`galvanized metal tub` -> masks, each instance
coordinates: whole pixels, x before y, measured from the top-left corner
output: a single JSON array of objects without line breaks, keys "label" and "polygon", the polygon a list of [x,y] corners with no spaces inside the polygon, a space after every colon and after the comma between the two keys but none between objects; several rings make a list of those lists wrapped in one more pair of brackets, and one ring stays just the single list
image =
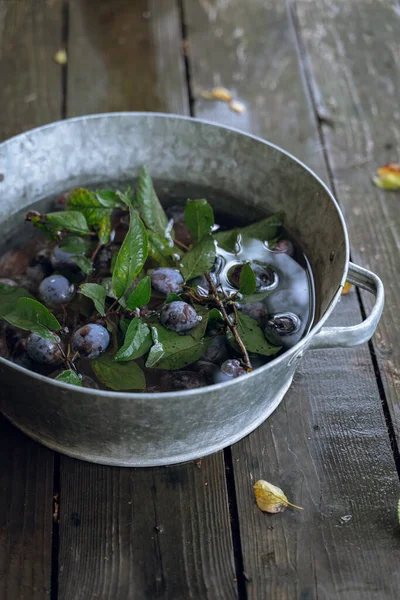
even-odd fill
[{"label": "galvanized metal tub", "polygon": [[[274,411],[289,388],[295,371],[306,349],[352,346],[367,341],[374,333],[382,311],[384,299],[382,283],[376,275],[350,263],[347,231],[342,215],[330,191],[310,170],[292,156],[266,141],[235,130],[188,118],[148,113],[115,113],[83,117],[56,123],[24,133],[0,145],[0,225],[3,232],[10,227],[10,217],[44,197],[62,192],[74,186],[136,179],[142,165],[147,164],[165,195],[195,195],[204,191],[216,208],[221,207],[248,221],[250,215],[285,210],[287,228],[304,250],[310,261],[316,283],[317,315],[311,331],[296,346],[246,377],[196,390],[158,394],[119,393],[76,388],[41,376],[0,358],[0,408],[4,415],[29,436],[51,448],[77,458],[109,465],[130,466],[166,465],[190,460],[212,453],[237,441],[252,431]],[[374,294],[375,303],[371,313],[362,324],[351,327],[323,327],[336,304],[346,279]]]}]

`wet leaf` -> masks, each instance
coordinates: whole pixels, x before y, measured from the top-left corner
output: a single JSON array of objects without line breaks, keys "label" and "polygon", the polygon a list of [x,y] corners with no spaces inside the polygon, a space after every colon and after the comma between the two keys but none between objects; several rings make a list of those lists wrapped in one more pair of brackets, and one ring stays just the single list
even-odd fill
[{"label": "wet leaf", "polygon": [[263,480],[258,480],[253,487],[258,507],[264,512],[275,513],[283,512],[288,506],[302,510],[303,508],[290,503],[282,490],[278,487]]},{"label": "wet leaf", "polygon": [[222,313],[217,308],[213,308],[209,311],[208,318],[208,326],[221,325],[225,323]]},{"label": "wet leaf", "polygon": [[143,391],[146,386],[145,376],[138,364],[133,361],[127,362],[117,362],[111,354],[105,354],[91,361],[92,367],[97,378],[107,387],[116,391]]},{"label": "wet leaf", "polygon": [[250,295],[254,293],[256,289],[256,278],[254,272],[249,263],[246,263],[241,269],[240,273],[239,284],[239,291],[244,295]]},{"label": "wet leaf", "polygon": [[5,284],[0,283],[0,319],[12,311],[16,305],[17,301],[21,298],[33,298],[31,294],[26,289],[12,286]]},{"label": "wet leaf", "polygon": [[167,329],[160,325],[156,325],[151,328],[154,345],[151,349],[146,364],[146,368],[157,368],[161,369],[174,370],[182,368],[195,362],[204,354],[211,340],[203,338],[199,340],[194,339],[191,335],[180,335]]},{"label": "wet leaf", "polygon": [[382,167],[377,170],[377,175],[373,179],[374,183],[379,187],[385,190],[400,190],[400,164],[389,164]]},{"label": "wet leaf", "polygon": [[85,296],[93,300],[96,309],[100,315],[105,316],[105,306],[106,292],[105,288],[101,285],[94,283],[85,283],[80,286],[80,292]]},{"label": "wet leaf", "polygon": [[150,349],[152,345],[152,339],[151,332],[147,324],[141,319],[136,317],[130,322],[126,331],[124,343],[116,355],[115,360],[120,361],[128,361],[136,359],[147,353]]},{"label": "wet leaf", "polygon": [[117,298],[121,298],[132,283],[134,279],[142,269],[148,254],[148,239],[146,230],[136,210],[130,208],[130,222],[129,229],[121,246],[115,264],[112,276],[113,290]]},{"label": "wet leaf", "polygon": [[88,225],[94,228],[98,233],[101,244],[106,244],[110,241],[111,225],[111,215],[114,205],[112,207],[110,198],[102,196],[83,188],[78,188],[70,192],[67,199],[67,209],[80,211],[86,219]]},{"label": "wet leaf", "polygon": [[119,199],[124,204],[128,207],[134,207],[135,203],[135,196],[133,191],[129,185],[125,192],[122,192],[118,190],[117,189],[116,194]]},{"label": "wet leaf", "polygon": [[184,218],[187,226],[195,241],[195,242],[199,242],[207,235],[211,233],[214,222],[215,224],[213,209],[206,199],[192,200],[188,199],[184,211]]},{"label": "wet leaf", "polygon": [[214,239],[211,235],[208,235],[192,247],[183,257],[181,261],[181,272],[186,282],[187,281],[210,271],[213,267],[216,256],[216,251]]},{"label": "wet leaf", "polygon": [[169,293],[165,300],[165,304],[167,304],[174,301],[182,301],[182,297],[175,293],[171,292],[172,293]]},{"label": "wet leaf", "polygon": [[153,262],[160,266],[173,266],[181,253],[179,249],[175,246],[171,237],[163,237],[149,230],[148,232],[149,250],[149,256]]},{"label": "wet leaf", "polygon": [[[249,353],[259,354],[261,355],[268,356],[276,354],[281,348],[270,344],[265,338],[262,330],[256,320],[238,311],[237,316],[237,329],[240,337]],[[238,349],[232,333],[229,329],[227,333],[227,338],[230,344],[236,349]]]},{"label": "wet leaf", "polygon": [[60,243],[59,248],[64,251],[75,255],[79,254],[86,255],[90,250],[91,245],[89,241],[86,240],[81,237],[75,236],[71,236],[63,239]]},{"label": "wet leaf", "polygon": [[236,228],[232,230],[224,231],[220,231],[214,234],[214,236],[220,247],[230,252],[237,252],[237,245],[239,240],[239,236],[257,239],[268,242],[277,238],[280,234],[283,223],[283,213],[278,213],[248,226],[241,228]]},{"label": "wet leaf", "polygon": [[22,329],[36,333],[48,340],[53,341],[58,340],[58,337],[52,334],[50,330],[55,331],[59,331],[61,325],[54,316],[43,304],[33,299],[24,297],[19,299],[12,312],[4,316],[5,320],[13,325]]},{"label": "wet leaf", "polygon": [[121,205],[120,199],[118,193],[112,190],[102,189],[104,190],[98,190],[94,193],[99,203],[105,208],[114,208]]},{"label": "wet leaf", "polygon": [[352,284],[346,281],[344,285],[342,290],[341,295],[347,295],[352,288],[353,287]]},{"label": "wet leaf", "polygon": [[167,217],[156,194],[150,174],[146,166],[144,167],[139,177],[137,186],[136,201],[140,214],[147,228],[162,237],[165,237],[168,230],[169,222]]},{"label": "wet leaf", "polygon": [[130,310],[134,310],[145,305],[150,301],[151,295],[151,280],[149,276],[145,276],[139,283],[134,291],[130,295],[127,301],[127,305]]},{"label": "wet leaf", "polygon": [[202,318],[199,323],[193,329],[188,332],[194,339],[199,341],[204,337],[205,333],[208,323],[208,315],[209,311],[207,307],[202,305],[195,304],[194,307],[198,316]]},{"label": "wet leaf", "polygon": [[44,214],[42,214],[36,211],[29,211],[26,216],[26,220],[32,222],[35,226],[44,231],[52,237],[57,238],[58,231],[66,231],[77,234],[84,235],[88,234],[89,232],[87,221],[82,213],[78,211],[70,210],[72,211],[62,211]]},{"label": "wet leaf", "polygon": [[56,380],[61,381],[68,384],[77,386],[82,387],[82,382],[78,375],[73,371],[71,370],[66,370],[61,373],[55,377]]}]

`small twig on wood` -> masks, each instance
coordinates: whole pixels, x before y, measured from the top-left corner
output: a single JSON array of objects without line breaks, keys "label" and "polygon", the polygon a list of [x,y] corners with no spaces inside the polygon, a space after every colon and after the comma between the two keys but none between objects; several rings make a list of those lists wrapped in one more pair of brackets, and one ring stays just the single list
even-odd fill
[{"label": "small twig on wood", "polygon": [[235,340],[238,345],[243,356],[243,363],[247,371],[253,371],[252,366],[248,354],[247,350],[237,330],[236,324],[233,324],[230,320],[225,308],[224,304],[220,298],[214,283],[209,273],[206,273],[205,276],[209,285],[214,301],[217,305],[223,317],[226,324],[229,328],[233,335]]}]

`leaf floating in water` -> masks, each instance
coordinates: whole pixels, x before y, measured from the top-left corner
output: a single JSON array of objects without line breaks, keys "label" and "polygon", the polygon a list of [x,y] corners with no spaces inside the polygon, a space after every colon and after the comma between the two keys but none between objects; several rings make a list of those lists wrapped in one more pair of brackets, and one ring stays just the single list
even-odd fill
[{"label": "leaf floating in water", "polygon": [[380,188],[386,190],[400,190],[400,164],[387,164],[377,170],[377,175],[373,178],[373,182]]},{"label": "leaf floating in water", "polygon": [[347,281],[346,281],[344,285],[342,290],[341,295],[347,295],[353,287],[352,284]]},{"label": "leaf floating in water", "polygon": [[60,49],[55,53],[54,58],[53,56],[55,62],[60,65],[64,65],[67,64],[67,59],[68,61],[67,54],[67,53],[65,49]]},{"label": "leaf floating in water", "polygon": [[289,506],[303,511],[303,508],[290,503],[282,490],[278,487],[263,480],[258,480],[253,487],[254,487],[256,500],[258,506],[262,511],[270,513],[277,513],[282,512]]}]

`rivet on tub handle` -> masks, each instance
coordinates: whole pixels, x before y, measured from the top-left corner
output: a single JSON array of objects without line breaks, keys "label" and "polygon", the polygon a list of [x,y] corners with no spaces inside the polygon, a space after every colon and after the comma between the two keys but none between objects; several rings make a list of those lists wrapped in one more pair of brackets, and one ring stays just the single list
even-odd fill
[{"label": "rivet on tub handle", "polygon": [[347,281],[366,290],[375,295],[375,303],[370,314],[361,324],[348,327],[323,327],[320,331],[312,340],[309,346],[310,349],[330,348],[339,347],[349,347],[361,344],[367,341],[371,338],[375,331],[382,313],[384,302],[384,290],[382,282],[375,274],[365,269],[350,262],[347,277]]}]

